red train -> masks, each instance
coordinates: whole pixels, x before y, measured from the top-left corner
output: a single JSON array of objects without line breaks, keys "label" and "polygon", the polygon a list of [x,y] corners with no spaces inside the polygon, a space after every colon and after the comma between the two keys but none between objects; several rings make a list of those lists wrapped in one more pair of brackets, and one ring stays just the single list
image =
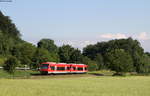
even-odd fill
[{"label": "red train", "polygon": [[86,73],[88,71],[87,68],[88,66],[84,64],[71,64],[61,63],[49,62],[45,62],[40,65],[40,70],[41,74],[56,74],[61,73],[59,74],[64,73]]}]

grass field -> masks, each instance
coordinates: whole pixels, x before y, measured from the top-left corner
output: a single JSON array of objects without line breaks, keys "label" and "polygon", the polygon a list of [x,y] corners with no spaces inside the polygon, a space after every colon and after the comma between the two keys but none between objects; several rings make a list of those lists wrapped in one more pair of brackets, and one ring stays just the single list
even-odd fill
[{"label": "grass field", "polygon": [[0,78],[8,78],[6,79],[13,78],[29,78],[33,75],[31,74],[39,74],[39,72],[38,71],[28,70],[16,70],[13,76],[11,73],[11,75],[5,71],[1,69],[0,70]]},{"label": "grass field", "polygon": [[[36,78],[40,78],[40,72],[38,71],[33,70],[35,71],[32,70],[16,70],[14,74],[10,74],[5,71],[1,69],[0,70],[0,78],[4,78],[8,79],[12,78],[19,79],[23,78],[21,79],[28,79],[33,77]],[[113,71],[107,70],[103,70],[99,71],[96,71],[88,72],[87,76],[88,75],[103,76],[111,76],[115,73]],[[64,76],[59,76],[61,75],[57,76],[52,76],[55,77],[64,77]],[[49,76],[42,76],[43,79],[43,77],[46,78]],[[70,75],[69,75],[65,76],[66,77],[68,77],[69,76],[70,78]],[[73,77],[72,74],[71,77]]]},{"label": "grass field", "polygon": [[0,96],[150,96],[150,77],[148,76],[135,76],[121,77],[101,76],[92,76],[91,77],[87,77],[67,78],[56,78],[36,79],[0,79]]}]

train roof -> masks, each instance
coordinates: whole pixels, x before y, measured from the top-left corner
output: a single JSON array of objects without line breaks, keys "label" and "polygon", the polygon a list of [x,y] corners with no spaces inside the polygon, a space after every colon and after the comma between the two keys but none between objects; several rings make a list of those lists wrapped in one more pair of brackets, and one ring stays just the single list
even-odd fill
[{"label": "train roof", "polygon": [[62,63],[50,62],[44,62],[40,64],[60,64],[73,65],[87,65],[85,64],[81,64],[69,63]]}]

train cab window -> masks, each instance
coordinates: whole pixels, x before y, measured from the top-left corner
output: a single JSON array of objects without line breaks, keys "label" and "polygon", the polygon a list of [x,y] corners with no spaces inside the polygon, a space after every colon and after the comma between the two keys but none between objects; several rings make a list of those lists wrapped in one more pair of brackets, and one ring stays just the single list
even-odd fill
[{"label": "train cab window", "polygon": [[65,70],[65,67],[57,67],[57,70]]},{"label": "train cab window", "polygon": [[49,64],[42,64],[41,67],[41,69],[48,69]]},{"label": "train cab window", "polygon": [[51,70],[55,70],[55,66],[50,66]]},{"label": "train cab window", "polygon": [[85,70],[87,70],[87,67],[85,67]]}]

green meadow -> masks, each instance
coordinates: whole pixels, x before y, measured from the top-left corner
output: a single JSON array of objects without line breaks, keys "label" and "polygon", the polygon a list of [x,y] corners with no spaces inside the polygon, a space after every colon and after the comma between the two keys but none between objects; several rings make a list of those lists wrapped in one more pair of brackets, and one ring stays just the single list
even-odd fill
[{"label": "green meadow", "polygon": [[86,77],[68,78],[51,78],[41,79],[43,78],[37,79],[0,79],[0,96],[150,96],[150,77],[148,76],[132,76],[122,77],[102,76],[88,76],[90,77]]}]

